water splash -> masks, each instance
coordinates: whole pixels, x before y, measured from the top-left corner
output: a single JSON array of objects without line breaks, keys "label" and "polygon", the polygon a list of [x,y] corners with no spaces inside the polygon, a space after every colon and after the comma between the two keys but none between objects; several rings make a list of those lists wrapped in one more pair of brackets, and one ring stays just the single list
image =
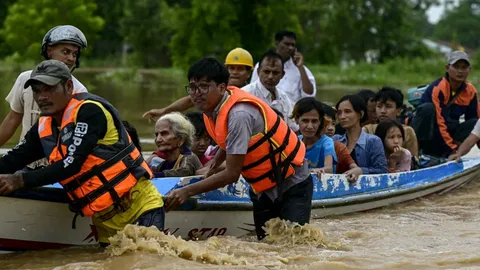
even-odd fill
[{"label": "water splash", "polygon": [[291,249],[292,245],[296,245],[296,249],[310,250],[313,246],[315,251],[319,247],[331,248],[332,244],[327,241],[321,229],[308,225],[301,226],[297,224],[281,220],[277,218],[266,223],[266,230],[269,234],[265,241],[259,242],[253,239],[249,240],[230,237],[211,237],[204,241],[188,241],[172,235],[166,235],[154,227],[149,228],[132,225],[127,225],[125,229],[109,239],[111,244],[106,251],[113,256],[119,256],[128,252],[143,251],[157,254],[177,257],[197,262],[220,265],[267,265],[272,266],[289,265],[306,261],[313,261],[305,253],[289,252],[285,257],[285,250]]},{"label": "water splash", "polygon": [[266,242],[277,245],[304,245],[339,250],[347,250],[349,249],[338,243],[335,243],[328,241],[324,233],[320,228],[313,226],[309,224],[301,225],[297,223],[283,220],[276,218],[266,222],[264,229],[267,233]]},{"label": "water splash", "polygon": [[237,258],[233,255],[215,251],[219,249],[220,244],[217,238],[211,238],[203,242],[186,241],[179,237],[165,234],[154,227],[149,228],[140,226],[131,225],[127,225],[124,230],[119,232],[114,236],[109,239],[111,244],[106,251],[111,255],[118,256],[130,251],[145,251],[164,255],[177,256],[181,258],[204,263],[232,265],[245,265],[247,262],[245,258]]}]

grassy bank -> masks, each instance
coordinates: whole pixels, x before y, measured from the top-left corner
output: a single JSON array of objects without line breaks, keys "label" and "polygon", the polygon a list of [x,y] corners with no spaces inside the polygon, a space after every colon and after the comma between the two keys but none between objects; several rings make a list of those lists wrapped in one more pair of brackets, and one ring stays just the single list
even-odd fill
[{"label": "grassy bank", "polygon": [[[310,67],[317,81],[317,85],[323,86],[334,85],[378,86],[387,85],[398,87],[405,91],[408,88],[424,84],[428,84],[437,78],[443,76],[445,69],[445,60],[441,59],[426,60],[420,59],[395,59],[382,64],[372,64],[362,63],[347,67],[314,65]],[[480,82],[480,71],[473,67],[468,80],[477,86]]]},{"label": "grassy bank", "polygon": [[[340,86],[369,87],[378,87],[384,85],[389,85],[401,88],[404,90],[411,87],[429,83],[444,74],[445,67],[445,61],[443,58],[431,59],[406,59],[398,58],[379,64],[357,63],[359,64],[342,66],[338,65],[324,65],[306,64],[314,75],[317,81],[317,85],[320,89]],[[118,65],[110,60],[101,60],[83,59],[81,68],[77,69],[74,73],[91,73],[98,74],[105,73],[107,78],[117,81],[122,85],[122,81],[128,82],[131,78],[133,74],[145,74],[166,78],[170,81],[183,82],[186,80],[186,71],[173,68],[167,68],[145,69],[134,67],[122,67]],[[32,62],[13,62],[0,61],[0,71],[7,72],[19,72],[23,70],[29,69],[36,63]],[[480,71],[475,70],[475,62],[468,80],[476,85],[480,82]]]}]

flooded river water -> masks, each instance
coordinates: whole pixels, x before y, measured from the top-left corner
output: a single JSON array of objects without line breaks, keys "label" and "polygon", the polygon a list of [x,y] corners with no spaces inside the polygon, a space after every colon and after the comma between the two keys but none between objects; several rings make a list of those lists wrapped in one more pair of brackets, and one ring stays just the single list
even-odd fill
[{"label": "flooded river water", "polygon": [[[251,236],[241,238],[225,237],[211,238],[203,241],[189,242],[158,234],[154,230],[142,231],[137,227],[131,226],[122,234],[118,235],[117,242],[107,251],[94,247],[82,247],[59,250],[18,253],[0,256],[0,269],[188,269],[377,269],[480,269],[480,178],[447,194],[432,196],[401,204],[366,212],[314,220],[305,228],[309,241],[301,241],[289,233],[285,233],[268,243],[258,242]],[[130,89],[132,82],[119,89],[110,88],[97,77],[79,73],[78,77],[94,92],[106,97],[119,108],[125,118],[137,125],[142,136],[146,138],[152,133],[151,124],[140,118],[142,111],[155,107],[160,107],[183,95],[181,82],[162,78],[171,87],[160,87],[146,84],[144,80],[138,78],[132,81],[139,87]],[[320,99],[334,102],[343,93],[340,89],[319,93]],[[155,242],[147,239],[146,235],[157,235]],[[279,228],[272,225],[272,232]]]},{"label": "flooded river water", "polygon": [[211,238],[204,241],[188,242],[163,236],[154,241],[148,241],[144,238],[146,234],[156,232],[139,232],[137,227],[130,228],[118,238],[133,238],[135,243],[123,240],[107,252],[96,248],[78,248],[4,255],[0,257],[2,269],[248,269],[480,269],[480,187],[480,181],[474,181],[448,194],[436,195],[389,207],[356,214],[313,220],[308,230],[313,231],[311,242],[291,245],[292,235],[287,233],[270,243],[260,243],[251,237],[238,238],[228,237]]}]

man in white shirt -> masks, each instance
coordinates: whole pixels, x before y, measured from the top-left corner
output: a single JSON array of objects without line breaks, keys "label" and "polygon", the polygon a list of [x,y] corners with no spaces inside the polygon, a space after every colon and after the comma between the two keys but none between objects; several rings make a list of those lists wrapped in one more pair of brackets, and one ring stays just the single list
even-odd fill
[{"label": "man in white shirt", "polygon": [[[6,99],[10,105],[10,111],[0,125],[0,146],[3,146],[13,135],[20,124],[22,123],[21,141],[31,127],[38,120],[39,114],[39,107],[33,99],[33,93],[30,87],[24,89],[24,84],[30,77],[32,70],[21,72]],[[61,25],[50,29],[46,34],[42,42],[42,46],[41,55],[46,59],[52,59],[60,61],[64,63],[73,71],[79,64],[80,50],[87,48],[87,41],[83,33],[76,27],[69,25]],[[74,92],[87,92],[86,87],[74,77],[72,76]]]},{"label": "man in white shirt", "polygon": [[[282,58],[284,62],[284,68],[285,74],[281,80],[277,87],[287,94],[293,103],[296,103],[301,97],[315,97],[316,93],[316,84],[314,76],[309,69],[305,66],[302,54],[297,51],[296,46],[296,36],[294,32],[283,30],[275,34],[275,45],[276,51]],[[258,62],[252,74],[252,82],[255,82],[258,78]]]},{"label": "man in white shirt", "polygon": [[264,54],[259,61],[259,66],[257,70],[259,79],[250,84],[243,87],[241,89],[252,94],[261,99],[282,114],[284,119],[287,124],[293,131],[297,132],[299,128],[297,124],[290,117],[293,109],[293,105],[287,94],[283,91],[279,90],[277,86],[281,80],[285,73],[284,70],[282,58],[279,54],[271,50]]}]

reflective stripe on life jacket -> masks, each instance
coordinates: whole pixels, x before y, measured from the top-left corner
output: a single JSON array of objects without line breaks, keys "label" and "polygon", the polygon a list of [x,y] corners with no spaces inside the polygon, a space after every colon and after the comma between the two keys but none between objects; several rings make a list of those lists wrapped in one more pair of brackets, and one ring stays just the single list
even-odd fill
[{"label": "reflective stripe on life jacket", "polygon": [[142,156],[132,142],[121,121],[116,109],[104,99],[88,93],[80,93],[73,96],[63,115],[60,131],[53,124],[52,117],[40,117],[38,131],[41,143],[46,156],[50,164],[62,160],[65,167],[74,161],[72,155],[89,128],[82,123],[77,125],[76,117],[81,105],[88,100],[103,106],[110,114],[118,134],[118,141],[111,145],[97,144],[87,158],[77,174],[60,182],[72,201],[69,208],[73,211],[91,217],[95,212],[99,212],[113,205],[118,205],[122,197],[136,184],[137,180],[144,177],[149,179],[152,177],[152,173]]},{"label": "reflective stripe on life jacket", "polygon": [[272,110],[270,106],[260,99],[240,89],[231,86],[227,88],[228,98],[221,106],[218,114],[215,120],[204,114],[204,121],[208,132],[221,149],[226,150],[226,141],[228,134],[228,116],[229,112],[234,105],[241,102],[245,102],[253,105],[258,108],[263,117],[265,125],[265,129],[263,133],[255,134],[250,138],[248,150],[246,155],[241,174],[251,186],[255,193],[261,192],[282,184],[283,180],[289,177],[295,172],[292,164],[298,166],[303,165],[306,149],[304,144],[279,116]]}]

